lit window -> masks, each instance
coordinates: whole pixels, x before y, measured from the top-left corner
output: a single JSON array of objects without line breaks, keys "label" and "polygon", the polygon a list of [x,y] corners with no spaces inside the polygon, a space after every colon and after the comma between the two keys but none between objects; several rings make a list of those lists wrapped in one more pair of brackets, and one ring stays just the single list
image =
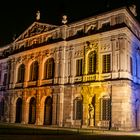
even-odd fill
[{"label": "lit window", "polygon": [[25,65],[23,64],[21,64],[18,69],[18,77],[17,82],[20,83],[24,82],[25,69]]},{"label": "lit window", "polygon": [[38,62],[36,61],[32,63],[30,69],[30,81],[34,81],[38,80],[38,69],[39,65],[38,67]]},{"label": "lit window", "polygon": [[82,74],[83,61],[83,59],[80,59],[76,60],[76,74],[77,76],[81,76]]},{"label": "lit window", "polygon": [[44,79],[50,79],[54,78],[54,60],[55,59],[51,58],[49,59],[45,62],[44,69]]},{"label": "lit window", "polygon": [[93,52],[89,53],[88,58],[88,74],[95,74],[96,72],[96,66],[97,60],[97,56],[95,51],[91,51]]},{"label": "lit window", "polygon": [[102,64],[103,62],[103,66],[102,69],[103,67],[102,72],[105,73],[109,73],[111,69],[111,55],[109,54],[105,55],[103,55],[103,59]]}]

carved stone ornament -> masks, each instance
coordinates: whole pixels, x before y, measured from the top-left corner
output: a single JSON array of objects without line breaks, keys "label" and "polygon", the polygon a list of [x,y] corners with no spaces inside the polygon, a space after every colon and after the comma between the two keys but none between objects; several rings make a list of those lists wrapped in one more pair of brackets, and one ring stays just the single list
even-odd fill
[{"label": "carved stone ornament", "polygon": [[44,55],[49,55],[50,53],[50,51],[48,50],[46,50],[44,51],[43,52]]},{"label": "carved stone ornament", "polygon": [[110,43],[106,43],[101,47],[101,51],[110,51],[111,50],[111,46]]},{"label": "carved stone ornament", "polygon": [[97,50],[98,48],[98,42],[91,42],[87,41],[86,43],[85,50],[87,52],[91,50]]},{"label": "carved stone ornament", "polygon": [[83,50],[77,50],[75,53],[75,57],[79,57],[83,56]]},{"label": "carved stone ornament", "polygon": [[21,56],[20,58],[19,56],[16,60],[17,63],[20,63],[22,60]]},{"label": "carved stone ornament", "polygon": [[32,37],[32,36],[40,34],[44,32],[46,32],[53,29],[57,27],[58,26],[53,25],[40,23],[36,22],[34,22],[27,30],[16,39],[16,41],[22,40],[26,38]]}]

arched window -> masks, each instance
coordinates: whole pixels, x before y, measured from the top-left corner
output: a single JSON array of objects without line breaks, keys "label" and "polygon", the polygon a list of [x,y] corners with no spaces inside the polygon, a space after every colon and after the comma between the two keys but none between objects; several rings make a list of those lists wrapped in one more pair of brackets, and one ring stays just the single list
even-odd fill
[{"label": "arched window", "polygon": [[80,98],[76,98],[74,101],[74,115],[73,116],[74,120],[82,120],[83,112],[83,100]]},{"label": "arched window", "polygon": [[50,58],[45,62],[44,67],[44,79],[50,79],[54,78],[54,59],[52,58]]},{"label": "arched window", "polygon": [[39,69],[38,63],[39,62],[35,61],[31,64],[30,69],[30,81],[34,81],[38,80],[38,67]]},{"label": "arched window", "polygon": [[34,124],[36,121],[36,99],[33,97],[32,97],[29,104],[29,122],[27,123],[31,124]]},{"label": "arched window", "polygon": [[52,98],[51,97],[47,97],[44,104],[44,124],[47,125],[51,125],[52,121]]},{"label": "arched window", "polygon": [[18,98],[16,104],[16,116],[15,123],[21,123],[22,119],[22,99],[20,98]]},{"label": "arched window", "polygon": [[111,116],[111,99],[109,97],[103,96],[105,97],[101,98],[101,120],[107,121],[110,120]]},{"label": "arched window", "polygon": [[18,77],[17,82],[20,83],[24,82],[25,70],[25,65],[23,64],[21,64],[18,69]]},{"label": "arched window", "polygon": [[95,74],[96,72],[96,66],[97,60],[97,56],[95,51],[93,51],[89,53],[88,58],[88,74]]}]

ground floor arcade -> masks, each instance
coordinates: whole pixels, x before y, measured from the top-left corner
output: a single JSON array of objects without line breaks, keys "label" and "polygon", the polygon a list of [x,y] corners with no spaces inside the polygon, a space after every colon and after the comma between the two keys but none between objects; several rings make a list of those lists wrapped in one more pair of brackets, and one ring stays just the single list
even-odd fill
[{"label": "ground floor arcade", "polygon": [[140,117],[139,92],[139,88],[134,85],[132,90],[129,82],[125,81],[121,82],[93,83],[83,84],[79,84],[63,86],[55,86],[51,87],[51,86],[42,87],[38,88],[20,89],[11,90],[5,99],[1,99],[1,108],[5,108],[1,111],[1,115],[6,117],[5,121],[12,123],[32,124],[39,125],[52,125],[62,127],[83,127],[87,128],[88,127],[93,128],[95,127],[99,129],[103,128],[112,129],[127,130],[131,130],[140,129]]}]

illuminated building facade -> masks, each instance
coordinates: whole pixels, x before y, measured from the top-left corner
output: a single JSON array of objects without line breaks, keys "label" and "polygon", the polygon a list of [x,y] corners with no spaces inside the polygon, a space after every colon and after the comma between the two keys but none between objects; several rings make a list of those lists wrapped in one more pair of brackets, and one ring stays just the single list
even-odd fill
[{"label": "illuminated building facade", "polygon": [[71,127],[94,128],[101,129],[103,128],[119,130],[135,130],[140,129],[140,26],[135,17],[134,9],[123,7],[124,8],[117,9],[107,12],[73,23],[67,24],[66,17],[63,17],[63,26],[58,26],[36,22],[35,22],[16,39],[10,44],[1,48],[0,49],[0,121],[3,122],[42,125],[50,125],[62,127]]}]

